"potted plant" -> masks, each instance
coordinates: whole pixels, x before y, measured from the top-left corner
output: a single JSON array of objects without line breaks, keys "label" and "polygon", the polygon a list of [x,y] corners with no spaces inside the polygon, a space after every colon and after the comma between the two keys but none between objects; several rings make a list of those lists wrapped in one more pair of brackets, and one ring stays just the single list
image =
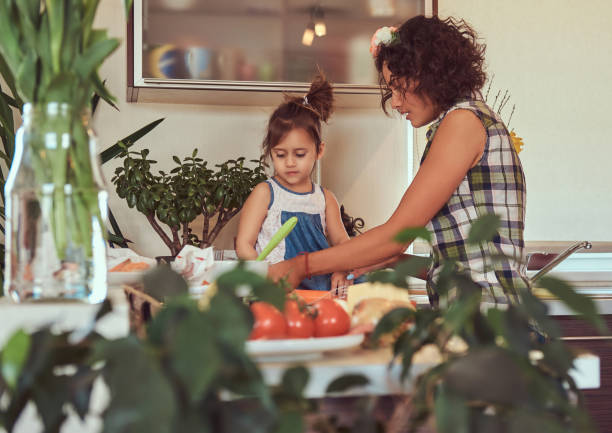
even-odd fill
[{"label": "potted plant", "polygon": [[[252,160],[254,167],[250,168],[243,157],[229,160],[212,168],[208,167],[208,162],[199,157],[197,149],[189,156],[182,160],[174,155],[173,160],[176,165],[170,172],[160,171],[156,175],[152,171],[152,167],[157,161],[148,158],[149,150],[145,149],[140,152],[126,150],[122,155],[124,164],[117,168],[112,179],[119,196],[127,201],[128,206],[144,214],[154,230],[168,247],[172,256],[176,256],[185,245],[193,245],[203,248],[211,245],[223,227],[239,212],[251,191],[259,183],[267,178],[261,160]],[[199,215],[203,215],[203,227],[201,235],[194,233],[190,226]]]}]

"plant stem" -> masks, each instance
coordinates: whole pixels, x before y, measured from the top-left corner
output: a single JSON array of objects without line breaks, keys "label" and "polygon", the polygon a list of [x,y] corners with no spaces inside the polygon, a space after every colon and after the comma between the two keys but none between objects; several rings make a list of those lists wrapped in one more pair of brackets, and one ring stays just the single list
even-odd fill
[{"label": "plant stem", "polygon": [[147,219],[157,234],[159,235],[170,250],[172,254],[175,254],[173,248],[173,244],[171,240],[160,225],[157,222],[153,213],[148,213],[150,214],[146,214]]},{"label": "plant stem", "polygon": [[173,246],[174,250],[173,255],[177,255],[181,248],[181,246],[180,239],[178,233],[178,228],[170,226],[170,227],[172,234],[173,242]]},{"label": "plant stem", "polygon": [[189,230],[188,223],[183,223],[182,228],[182,246],[183,248],[186,244],[187,245],[189,237]]},{"label": "plant stem", "polygon": [[236,215],[239,212],[240,208],[236,208],[226,213],[220,213],[219,217],[217,220],[215,225],[211,231],[209,237],[207,238],[207,242],[205,246],[210,246],[214,241],[223,227],[230,221],[232,217]]}]

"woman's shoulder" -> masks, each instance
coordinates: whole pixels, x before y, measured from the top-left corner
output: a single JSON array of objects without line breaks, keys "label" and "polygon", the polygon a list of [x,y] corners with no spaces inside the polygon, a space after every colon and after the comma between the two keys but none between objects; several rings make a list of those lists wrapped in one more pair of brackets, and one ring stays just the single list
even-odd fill
[{"label": "woman's shoulder", "polygon": [[485,101],[480,98],[474,98],[472,99],[464,99],[457,102],[446,112],[446,116],[454,112],[459,111],[469,112],[477,117],[486,129],[487,129],[494,125],[503,122],[499,116]]}]

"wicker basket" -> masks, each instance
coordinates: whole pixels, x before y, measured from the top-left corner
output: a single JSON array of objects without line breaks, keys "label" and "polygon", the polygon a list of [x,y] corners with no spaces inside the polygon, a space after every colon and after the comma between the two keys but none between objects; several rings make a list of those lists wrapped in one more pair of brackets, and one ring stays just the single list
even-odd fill
[{"label": "wicker basket", "polygon": [[132,286],[124,285],[123,289],[128,301],[129,307],[129,317],[130,331],[138,336],[143,339],[146,335],[146,323],[162,308],[163,304],[159,301],[143,292],[142,285],[138,285]]}]

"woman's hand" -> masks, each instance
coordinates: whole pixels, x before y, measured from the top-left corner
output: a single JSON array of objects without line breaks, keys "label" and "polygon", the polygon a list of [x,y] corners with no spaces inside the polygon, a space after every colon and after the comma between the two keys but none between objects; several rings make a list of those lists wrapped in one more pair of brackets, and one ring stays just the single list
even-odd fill
[{"label": "woman's hand", "polygon": [[349,273],[343,272],[334,272],[331,276],[331,288],[332,290],[343,287],[354,284],[353,283],[353,281],[346,278],[348,274]]},{"label": "woman's hand", "polygon": [[302,255],[295,258],[272,264],[268,267],[268,278],[278,283],[280,280],[284,278],[289,287],[286,287],[286,290],[290,291],[298,287],[301,281],[306,277],[305,266],[305,260]]}]

